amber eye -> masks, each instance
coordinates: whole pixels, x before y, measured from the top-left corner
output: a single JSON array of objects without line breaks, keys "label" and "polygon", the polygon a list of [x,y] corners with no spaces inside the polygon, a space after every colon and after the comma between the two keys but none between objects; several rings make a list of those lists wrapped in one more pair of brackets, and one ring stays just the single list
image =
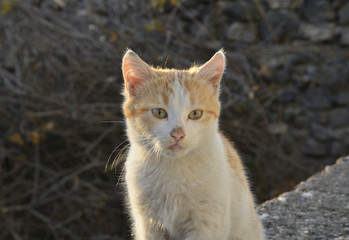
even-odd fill
[{"label": "amber eye", "polygon": [[190,112],[188,116],[189,119],[196,120],[200,118],[201,118],[201,117],[203,113],[203,111],[201,110],[194,110]]},{"label": "amber eye", "polygon": [[164,109],[160,108],[154,108],[153,110],[152,108],[152,113],[154,116],[155,117],[159,119],[163,119],[167,117],[167,113]]}]

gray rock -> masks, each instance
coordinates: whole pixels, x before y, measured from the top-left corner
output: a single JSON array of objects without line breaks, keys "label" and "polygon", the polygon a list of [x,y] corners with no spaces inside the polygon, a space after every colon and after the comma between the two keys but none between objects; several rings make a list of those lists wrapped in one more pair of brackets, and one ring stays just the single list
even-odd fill
[{"label": "gray rock", "polygon": [[314,24],[302,23],[300,29],[301,35],[305,38],[310,40],[313,42],[315,42],[328,41],[333,39],[335,34],[335,28],[336,28],[335,24],[331,23]]},{"label": "gray rock", "polygon": [[339,11],[339,19],[341,24],[346,25],[344,24],[349,24],[349,3],[347,3],[341,7]]},{"label": "gray rock", "polygon": [[237,21],[235,20],[241,21],[248,22],[252,20],[257,20],[261,19],[261,17],[260,13],[257,8],[255,3],[252,1],[244,0],[246,1],[240,1],[229,3],[225,6],[224,6],[222,10],[223,14],[227,16],[230,20]]},{"label": "gray rock", "polygon": [[349,109],[347,108],[339,108],[341,109],[336,109],[330,112],[330,126],[334,128],[338,128],[342,127],[347,126],[349,125]]},{"label": "gray rock", "polygon": [[332,143],[330,148],[330,152],[332,156],[340,156],[346,153],[346,151],[345,146],[340,142],[336,141]]},{"label": "gray rock", "polygon": [[314,139],[310,138],[306,141],[306,142],[302,149],[302,151],[305,155],[317,157],[325,156],[327,153],[328,149],[328,145],[325,143],[319,142]]},{"label": "gray rock", "polygon": [[304,130],[299,127],[300,128],[292,129],[292,135],[296,141],[301,141],[310,136],[309,135],[309,134],[307,130]]},{"label": "gray rock", "polygon": [[90,10],[89,11],[89,12],[96,13],[100,15],[106,15],[108,12],[108,10],[106,6],[104,1],[97,1],[91,0],[88,0],[84,1],[86,5],[86,9]]},{"label": "gray rock", "polygon": [[301,109],[300,107],[296,107],[292,106],[287,108],[286,109],[284,112],[284,120],[287,121],[291,121],[301,113]]},{"label": "gray rock", "polygon": [[349,233],[349,206],[348,202],[349,186],[349,157],[337,160],[337,164],[326,167],[324,171],[315,175],[297,186],[294,191],[282,194],[278,197],[264,203],[258,208],[258,212],[265,229],[268,240],[276,240],[285,239],[289,240],[322,239],[340,239],[347,240]]},{"label": "gray rock", "polygon": [[257,31],[254,25],[254,24],[241,23],[237,22],[229,26],[227,30],[227,38],[230,40],[250,43],[256,41],[257,37]]},{"label": "gray rock", "polygon": [[6,57],[4,62],[4,66],[7,70],[11,70],[11,71],[15,69],[16,61],[15,56],[13,52],[9,52]]},{"label": "gray rock", "polygon": [[316,140],[323,141],[328,140],[332,137],[331,130],[321,125],[316,123],[312,123],[311,126],[311,130],[312,136],[314,136]]},{"label": "gray rock", "polygon": [[301,10],[301,17],[308,22],[314,23],[325,22],[329,21],[334,20],[335,16],[335,13],[333,8],[329,2],[328,0],[306,0]]},{"label": "gray rock", "polygon": [[349,91],[345,92],[343,92],[339,93],[336,97],[336,103],[341,106],[344,105],[349,105]]},{"label": "gray rock", "polygon": [[281,10],[279,11],[269,11],[266,17],[261,22],[259,26],[259,30],[261,37],[263,40],[275,42],[276,41],[288,41],[295,38],[299,35],[299,28],[300,22],[297,16],[294,12],[286,11],[288,10]]},{"label": "gray rock", "polygon": [[326,89],[317,87],[318,88],[311,88],[306,90],[303,96],[303,101],[304,105],[310,109],[316,110],[327,109],[331,107],[332,97],[331,93]]},{"label": "gray rock", "polygon": [[292,123],[295,127],[300,128],[308,128],[310,126],[311,122],[310,114],[308,111],[308,113],[303,111],[303,114],[301,114],[295,117],[294,121]]},{"label": "gray rock", "polygon": [[288,130],[288,125],[282,122],[276,122],[278,123],[273,123],[268,126],[268,131],[273,134],[275,135],[286,134]]},{"label": "gray rock", "polygon": [[269,7],[273,9],[287,8],[291,9],[295,9],[299,7],[303,4],[304,1],[302,0],[268,0]]},{"label": "gray rock", "polygon": [[[332,129],[331,134],[332,138],[341,141],[343,144],[348,145],[349,145],[349,126],[346,126],[346,127],[334,129]],[[349,150],[349,148],[346,149]]]},{"label": "gray rock", "polygon": [[328,125],[329,119],[329,111],[317,111],[313,112],[313,114],[312,121],[319,124],[324,125]]},{"label": "gray rock", "polygon": [[298,93],[298,89],[294,87],[292,87],[287,89],[278,97],[278,101],[282,103],[288,103],[294,101]]},{"label": "gray rock", "polygon": [[340,41],[342,45],[349,45],[349,27],[343,27],[341,33],[341,37]]}]

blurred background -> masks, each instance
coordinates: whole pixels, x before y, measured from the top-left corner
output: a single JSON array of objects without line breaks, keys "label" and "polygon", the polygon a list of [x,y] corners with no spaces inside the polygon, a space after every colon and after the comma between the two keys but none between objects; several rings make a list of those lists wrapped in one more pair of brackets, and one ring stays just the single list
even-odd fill
[{"label": "blurred background", "polygon": [[260,203],[291,189],[298,183],[349,152],[349,3],[345,0],[149,0],[0,0],[0,239],[130,239],[129,224],[123,203],[125,196],[122,190],[123,163],[110,172],[112,163],[127,145],[120,105],[122,101],[120,94],[122,89],[121,60],[126,48],[131,48],[150,64],[165,67],[189,68],[193,63],[202,64],[224,46],[228,61],[221,94],[222,108],[220,124],[222,131],[235,142],[247,166],[253,189]]}]

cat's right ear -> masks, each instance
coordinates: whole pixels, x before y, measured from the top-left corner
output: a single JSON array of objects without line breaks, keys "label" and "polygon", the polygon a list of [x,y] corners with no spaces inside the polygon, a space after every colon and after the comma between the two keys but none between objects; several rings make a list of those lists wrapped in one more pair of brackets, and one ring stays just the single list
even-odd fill
[{"label": "cat's right ear", "polygon": [[138,55],[131,50],[129,48],[125,54],[123,58],[122,65],[122,71],[125,83],[125,91],[133,96],[137,96],[137,92],[144,83],[146,81],[150,79],[154,76],[154,72],[149,65],[142,60]]}]

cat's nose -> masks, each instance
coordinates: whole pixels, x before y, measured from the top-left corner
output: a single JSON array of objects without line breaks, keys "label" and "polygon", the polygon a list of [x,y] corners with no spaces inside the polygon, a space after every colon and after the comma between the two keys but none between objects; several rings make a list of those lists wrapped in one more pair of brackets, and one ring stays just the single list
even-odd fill
[{"label": "cat's nose", "polygon": [[175,130],[174,128],[170,134],[172,138],[173,137],[176,141],[178,141],[182,140],[185,136],[185,134],[182,128],[175,128]]}]

